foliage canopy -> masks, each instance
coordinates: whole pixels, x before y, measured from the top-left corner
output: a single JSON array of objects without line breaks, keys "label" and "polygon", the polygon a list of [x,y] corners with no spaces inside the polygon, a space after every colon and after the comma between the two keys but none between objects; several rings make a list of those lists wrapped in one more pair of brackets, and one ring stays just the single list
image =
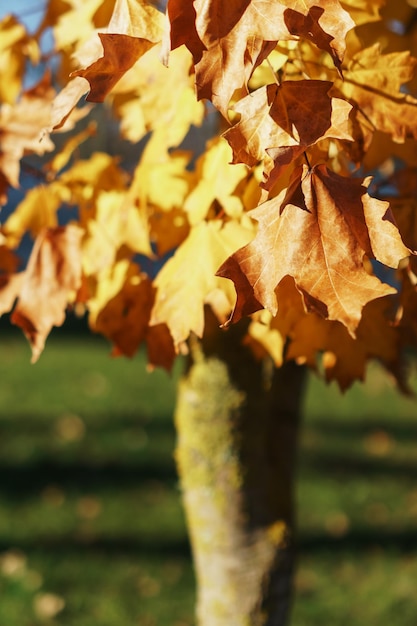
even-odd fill
[{"label": "foliage canopy", "polygon": [[[27,334],[36,361],[52,327],[63,323],[67,306],[88,312],[90,328],[110,338],[114,354],[132,355],[145,341],[151,365],[170,367],[177,353],[185,350],[189,335],[204,333],[204,307],[209,306],[223,326],[249,315],[247,341],[259,355],[270,353],[277,366],[292,358],[316,368],[320,354],[327,380],[336,379],[342,389],[364,376],[367,360],[377,358],[405,389],[402,364],[404,349],[417,343],[416,242],[417,162],[416,34],[414,9],[405,2],[357,0],[168,0],[165,12],[146,0],[49,0],[39,28],[31,34],[12,13],[0,24],[0,138],[0,197],[6,205],[9,188],[19,186],[21,170],[33,166],[33,155],[43,156],[39,180],[2,224],[0,236],[0,314],[12,311],[11,320]],[[133,144],[134,163],[124,166],[118,156],[98,151],[80,159],[81,145],[95,133],[93,104],[104,101],[113,114],[123,139]],[[42,79],[28,90],[22,87],[28,63],[46,68]],[[17,255],[27,233],[35,241],[27,265],[22,269]],[[46,56],[40,43],[47,30],[53,33],[54,49]],[[210,137],[200,155],[192,151],[198,131]]]}]

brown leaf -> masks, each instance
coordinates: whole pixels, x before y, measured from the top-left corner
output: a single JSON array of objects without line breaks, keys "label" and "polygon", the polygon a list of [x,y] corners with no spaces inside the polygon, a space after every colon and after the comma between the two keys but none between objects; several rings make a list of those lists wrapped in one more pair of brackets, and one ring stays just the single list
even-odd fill
[{"label": "brown leaf", "polygon": [[173,340],[168,328],[165,324],[159,324],[157,325],[148,327],[145,340],[147,345],[148,362],[151,368],[154,367],[162,367],[169,371],[171,370],[176,356],[176,352]]},{"label": "brown leaf", "polygon": [[20,272],[16,274],[6,274],[0,275],[0,315],[7,313],[12,309],[21,289],[24,278],[24,272]]},{"label": "brown leaf", "polygon": [[139,346],[145,338],[147,330],[150,314],[154,299],[154,290],[150,280],[135,270],[135,264],[131,264],[124,283],[115,296],[108,301],[98,314],[92,326],[93,330],[107,337],[114,345],[113,355],[120,354],[131,357],[135,354]]},{"label": "brown leaf", "polygon": [[103,56],[94,62],[85,69],[78,70],[72,73],[72,77],[81,77],[86,79],[90,84],[90,91],[86,100],[93,102],[103,102],[106,96],[112,89],[124,74],[131,68],[138,59],[154,45],[154,42],[145,39],[119,34],[110,34],[98,33],[103,47]]},{"label": "brown leaf", "polygon": [[237,293],[237,303],[232,317],[233,321],[257,309],[256,301],[275,315],[278,309],[275,289],[286,275],[293,276],[298,289],[302,292],[307,307],[330,319],[342,322],[352,335],[359,322],[363,306],[369,301],[396,291],[367,273],[363,265],[364,254],[392,267],[397,267],[400,260],[409,255],[409,250],[404,246],[388,209],[388,204],[372,198],[365,192],[370,180],[344,178],[320,166],[312,170],[305,167],[295,172],[289,187],[278,196],[259,206],[251,214],[259,223],[258,233],[253,241],[230,257],[218,271],[218,275],[233,280]]},{"label": "brown leaf", "polygon": [[241,117],[239,122],[224,134],[234,152],[233,163],[242,162],[251,166],[269,155],[273,160],[273,164],[266,164],[267,176],[272,179],[264,186],[269,189],[285,167],[291,163],[310,146],[325,138],[334,138],[344,140],[353,140],[349,131],[349,116],[352,106],[344,100],[330,96],[329,92],[333,84],[329,81],[311,80],[285,81],[280,85],[271,84],[258,90],[238,102],[234,109]]},{"label": "brown leaf", "polygon": [[355,23],[350,16],[342,7],[338,0],[279,0],[288,7],[284,15],[285,23],[290,33],[312,42],[320,49],[328,52],[331,56],[335,66],[340,71],[346,47],[345,40],[347,32],[354,27]]},{"label": "brown leaf", "polygon": [[166,30],[163,39],[163,43],[161,57],[166,66],[169,62],[169,52],[174,50],[184,44],[192,54],[196,64],[201,58],[201,55],[205,47],[198,34],[196,26],[196,11],[193,3],[180,0],[168,0],[166,10],[170,28]]},{"label": "brown leaf", "polygon": [[195,64],[198,99],[207,98],[226,116],[230,99],[236,90],[245,87],[253,71],[268,56],[279,40],[306,38],[331,54],[336,64],[340,66],[344,50],[344,39],[346,32],[355,25],[348,14],[343,10],[337,0],[315,0],[267,2],[263,0],[228,1],[220,0],[197,0],[193,6],[184,8],[177,1],[173,0],[168,4],[168,15],[171,19],[170,37],[172,48],[184,43],[193,55]]},{"label": "brown leaf", "polygon": [[378,359],[384,366],[398,378],[398,364],[399,332],[390,321],[387,311],[391,305],[388,298],[379,298],[366,304],[354,338],[348,333],[345,326],[338,322],[325,320],[314,314],[307,314],[298,320],[292,329],[291,338],[288,343],[287,358],[309,363],[314,368],[319,354],[323,354],[323,364],[327,381],[336,380],[341,390],[345,392],[356,380],[365,381],[367,361],[372,358]]},{"label": "brown leaf", "polygon": [[53,326],[61,326],[65,319],[65,312],[68,302],[72,299],[81,283],[81,266],[80,243],[82,232],[80,228],[74,225],[46,229],[40,233],[36,241],[23,276],[18,302],[10,320],[22,328],[31,345],[32,351],[32,363],[38,359],[44,347],[46,338]]},{"label": "brown leaf", "polygon": [[285,358],[306,364],[316,370],[318,358],[323,355],[323,365],[327,382],[336,380],[342,391],[346,390],[357,380],[365,380],[367,362],[372,358],[378,359],[390,373],[394,375],[400,387],[404,386],[399,365],[398,352],[400,335],[393,322],[395,314],[396,296],[375,299],[364,306],[361,319],[357,328],[355,339],[350,335],[345,326],[339,322],[326,320],[313,313],[308,313],[304,308],[301,294],[297,289],[293,279],[287,276],[281,281],[276,291],[279,305],[277,316],[270,321],[271,332],[276,331],[286,340]]}]

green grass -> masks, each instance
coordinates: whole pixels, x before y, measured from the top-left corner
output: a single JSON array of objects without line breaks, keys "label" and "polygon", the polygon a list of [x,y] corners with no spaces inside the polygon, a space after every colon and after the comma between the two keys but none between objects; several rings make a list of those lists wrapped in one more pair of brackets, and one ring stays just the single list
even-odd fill
[{"label": "green grass", "polygon": [[[142,355],[132,361],[109,358],[107,344],[99,339],[57,333],[52,336],[39,362],[32,367],[28,347],[21,337],[3,338],[0,347],[0,586],[0,625],[11,626],[189,626],[193,624],[194,580],[173,458],[175,435],[171,417],[180,362],[171,376],[161,371],[147,374]],[[397,396],[383,373],[372,367],[367,388],[357,385],[342,398],[335,387],[326,387],[311,376],[306,402],[306,415],[302,433],[298,490],[300,541],[293,626],[316,626],[329,623],[353,626],[391,625],[415,626],[417,597],[413,590],[417,576],[417,402]]]}]

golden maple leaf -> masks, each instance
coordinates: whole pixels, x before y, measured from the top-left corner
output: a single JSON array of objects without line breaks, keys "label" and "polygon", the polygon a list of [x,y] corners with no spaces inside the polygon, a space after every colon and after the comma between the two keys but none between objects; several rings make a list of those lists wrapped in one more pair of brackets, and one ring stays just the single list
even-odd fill
[{"label": "golden maple leaf", "polygon": [[[150,326],[165,323],[170,330],[176,346],[180,346],[193,332],[201,338],[204,328],[204,305],[213,299],[221,298],[221,284],[215,273],[217,266],[239,245],[250,238],[251,231],[234,222],[230,222],[223,227],[219,219],[209,222],[201,222],[192,228],[188,237],[179,247],[173,256],[165,264],[156,277],[154,284],[157,289],[155,303],[151,317]],[[216,308],[230,311],[232,296],[225,285],[224,305],[216,301]]]}]

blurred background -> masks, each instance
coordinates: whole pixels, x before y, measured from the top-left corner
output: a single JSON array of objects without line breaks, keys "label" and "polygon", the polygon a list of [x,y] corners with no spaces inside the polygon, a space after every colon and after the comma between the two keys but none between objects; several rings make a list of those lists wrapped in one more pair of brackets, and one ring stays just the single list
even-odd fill
[{"label": "blurred background", "polygon": [[[183,367],[180,361],[171,375],[163,371],[147,372],[144,354],[132,360],[110,358],[107,342],[86,332],[83,321],[73,321],[53,332],[37,365],[30,365],[30,350],[23,337],[3,320],[1,324],[0,361],[0,624],[10,626],[38,626],[44,624],[66,626],[191,626],[193,622],[194,580],[174,461],[175,436],[172,418],[176,383]],[[335,386],[326,386],[310,374],[300,454],[298,490],[299,522],[299,561],[292,626],[314,626],[325,623],[354,626],[392,624],[415,626],[417,611],[415,584],[417,577],[417,429],[416,400],[398,396],[385,373],[372,365],[366,386],[357,384],[342,397]]]}]

